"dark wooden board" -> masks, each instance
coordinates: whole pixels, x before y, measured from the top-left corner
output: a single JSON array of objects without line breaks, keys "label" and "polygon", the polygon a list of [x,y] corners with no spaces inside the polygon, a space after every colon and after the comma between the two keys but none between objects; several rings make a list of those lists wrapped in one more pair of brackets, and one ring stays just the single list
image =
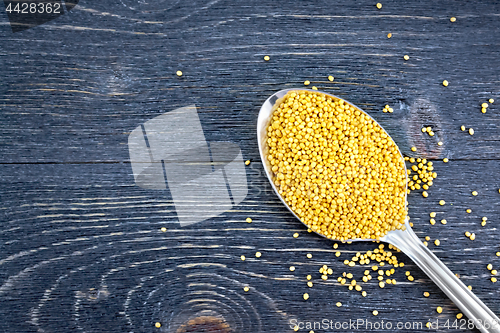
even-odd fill
[{"label": "dark wooden board", "polygon": [[[167,332],[202,308],[223,315],[236,332],[290,332],[290,319],[305,321],[364,319],[374,322],[420,322],[454,320],[458,309],[404,254],[397,257],[407,265],[396,272],[397,285],[380,289],[373,280],[366,285],[367,298],[338,284],[335,278],[346,271],[360,278],[365,268],[349,268],[342,263],[357,252],[375,248],[375,243],[340,244],[341,257],[335,257],[331,242],[308,233],[284,207],[271,190],[259,161],[255,130],[258,109],[268,96],[283,88],[303,87],[304,80],[363,108],[384,126],[407,155],[426,157],[434,162],[438,176],[426,199],[416,192],[409,195],[410,215],[418,236],[441,240],[441,246],[428,245],[495,313],[500,314],[500,283],[492,284],[486,263],[500,269],[500,230],[500,114],[499,5],[495,0],[465,3],[424,1],[411,4],[385,0],[380,11],[369,1],[275,3],[271,1],[210,1],[145,3],[140,1],[122,0],[115,3],[82,1],[69,13],[49,23],[22,32],[12,33],[5,12],[0,13],[0,124],[0,222],[0,315],[2,332],[84,331],[89,332]],[[227,213],[192,226],[180,227],[169,191],[144,190],[135,185],[128,154],[127,139],[133,129],[158,115],[195,103],[207,141],[229,141],[239,145],[244,159],[253,160],[246,168],[249,192],[246,199]],[[317,269],[326,263],[335,272],[328,281],[322,281]],[[449,224],[429,225],[429,212],[434,211]],[[419,132],[422,125],[434,127],[437,136],[431,138]],[[479,106],[490,98],[498,100],[482,115]],[[307,288],[305,275],[313,274],[314,288]],[[462,124],[475,130],[473,137],[459,129]],[[475,242],[463,236],[466,230],[477,233]],[[392,114],[381,112],[385,103],[395,108]],[[404,276],[408,269],[416,279],[410,283]],[[441,326],[441,332],[465,331]],[[487,226],[481,227],[481,216],[488,216]],[[315,333],[339,331],[334,329],[315,329]],[[301,296],[307,291],[311,297],[306,303]],[[443,314],[436,314],[436,306],[443,306]],[[442,198],[448,203],[444,206],[437,205]],[[429,331],[425,326],[412,331]],[[377,331],[403,331],[384,328]]]}]

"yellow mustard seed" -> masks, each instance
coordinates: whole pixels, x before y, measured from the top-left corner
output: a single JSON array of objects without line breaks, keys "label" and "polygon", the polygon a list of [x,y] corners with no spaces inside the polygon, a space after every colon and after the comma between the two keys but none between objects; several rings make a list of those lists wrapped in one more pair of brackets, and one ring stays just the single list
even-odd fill
[{"label": "yellow mustard seed", "polygon": [[494,99],[489,99],[489,103],[492,104],[494,103]]},{"label": "yellow mustard seed", "polygon": [[486,217],[482,217],[482,221],[486,221],[489,219]]},{"label": "yellow mustard seed", "polygon": [[258,258],[260,258],[262,254],[260,253],[262,252],[256,252],[255,256]]},{"label": "yellow mustard seed", "polygon": [[455,17],[451,17],[450,20],[452,22],[456,22],[456,18]]},{"label": "yellow mustard seed", "polygon": [[308,300],[309,298],[309,294],[308,293],[304,293],[303,296],[304,300]]},{"label": "yellow mustard seed", "polygon": [[313,287],[313,283],[310,281],[308,282],[307,283],[308,287]]},{"label": "yellow mustard seed", "polygon": [[482,108],[481,111],[482,113],[486,113],[487,112],[487,108]]},{"label": "yellow mustard seed", "polygon": [[163,232],[166,232],[167,230],[167,228],[166,227],[162,227],[160,230]]},{"label": "yellow mustard seed", "polygon": [[472,233],[469,238],[471,240],[475,240],[475,236],[476,238],[475,233]]},{"label": "yellow mustard seed", "polygon": [[479,195],[478,194],[478,192],[476,191],[472,191],[472,195],[475,196]]},{"label": "yellow mustard seed", "polygon": [[442,219],[441,222],[444,226],[445,225],[447,224],[447,220],[446,219]]},{"label": "yellow mustard seed", "polygon": [[431,215],[429,216],[433,218],[436,217],[436,213],[434,212],[432,212],[428,215]]},{"label": "yellow mustard seed", "polygon": [[316,86],[312,86],[312,88],[310,89],[317,90],[318,90]]},{"label": "yellow mustard seed", "polygon": [[496,252],[496,254],[495,255],[499,257],[500,257],[500,252]]},{"label": "yellow mustard seed", "polygon": [[334,243],[333,248],[336,249],[338,248],[338,243]]},{"label": "yellow mustard seed", "polygon": [[329,77],[328,75],[328,80],[330,81],[334,81],[334,77],[330,75]]},{"label": "yellow mustard seed", "polygon": [[463,124],[461,127],[462,132],[463,131],[467,130],[466,129],[466,128]]},{"label": "yellow mustard seed", "polygon": [[434,242],[436,246],[439,246],[440,244],[440,240],[438,239],[437,238]]},{"label": "yellow mustard seed", "polygon": [[427,322],[426,325],[427,328],[430,328],[431,327],[431,323],[429,322]]},{"label": "yellow mustard seed", "polygon": [[336,257],[339,257],[341,254],[341,252],[337,251],[335,254]]},{"label": "yellow mustard seed", "polygon": [[427,241],[425,241],[422,243],[426,246],[428,246],[428,245]]},{"label": "yellow mustard seed", "polygon": [[183,72],[179,70],[176,72],[176,75],[180,77],[181,76],[183,75]]},{"label": "yellow mustard seed", "polygon": [[471,235],[472,234],[468,231],[466,231],[465,234],[466,237],[470,237]]},{"label": "yellow mustard seed", "polygon": [[310,259],[312,258],[312,254],[311,253],[307,253],[309,254],[306,254],[306,257]]},{"label": "yellow mustard seed", "polygon": [[440,200],[439,203],[439,205],[444,206],[442,205],[446,205],[444,204],[446,203],[445,200]]},{"label": "yellow mustard seed", "polygon": [[271,60],[270,59],[270,58],[267,54],[265,57],[264,55],[264,60],[267,61]]},{"label": "yellow mustard seed", "polygon": [[409,276],[406,278],[410,281],[414,281],[414,277],[410,275],[411,276]]},{"label": "yellow mustard seed", "polygon": [[491,271],[492,276],[493,275],[497,275],[497,270],[493,269]]},{"label": "yellow mustard seed", "polygon": [[311,280],[312,278],[312,276],[311,275],[307,275],[306,278],[307,280]]},{"label": "yellow mustard seed", "polygon": [[440,141],[436,144],[438,144],[438,146],[442,146],[443,144],[444,143]]},{"label": "yellow mustard seed", "polygon": [[430,237],[428,236],[426,236],[425,239],[426,241],[430,241]]},{"label": "yellow mustard seed", "polygon": [[379,282],[379,287],[382,288],[386,287],[385,286],[385,283],[382,281]]},{"label": "yellow mustard seed", "polygon": [[[403,223],[407,215],[405,207],[406,178],[403,161],[396,145],[385,132],[367,115],[353,106],[340,99],[333,98],[318,92],[304,91],[291,91],[276,103],[267,133],[268,157],[273,173],[273,180],[285,200],[296,214],[309,228],[329,238],[344,241],[351,239],[379,239],[390,231],[405,228]],[[346,220],[337,212],[351,210],[364,212],[358,215],[359,219],[353,227],[344,224]],[[373,139],[380,141],[379,148],[375,148],[375,155],[368,160],[365,156],[373,153]],[[387,215],[382,219],[375,211],[388,211]],[[345,149],[357,149],[356,157]],[[381,183],[385,184],[382,188],[391,187],[392,191],[382,191]],[[362,218],[371,214],[375,217],[370,219]],[[342,170],[343,176],[337,175],[337,170]]]},{"label": "yellow mustard seed", "polygon": [[449,159],[448,158],[444,158],[443,161],[444,163],[448,163],[449,161]]},{"label": "yellow mustard seed", "polygon": [[245,165],[249,165],[251,162],[252,161],[249,160],[245,161]]},{"label": "yellow mustard seed", "polygon": [[156,328],[160,328],[162,326],[160,322],[156,322],[155,325]]},{"label": "yellow mustard seed", "polygon": [[469,128],[469,133],[470,135],[474,135],[474,129],[473,128]]},{"label": "yellow mustard seed", "polygon": [[337,307],[341,307],[342,305],[342,303],[341,302],[337,302],[336,305]]},{"label": "yellow mustard seed", "polygon": [[431,136],[431,137],[435,135],[436,134],[432,131],[428,132],[429,136]]},{"label": "yellow mustard seed", "polygon": [[466,209],[467,214],[468,213],[471,213],[473,211],[470,209]]},{"label": "yellow mustard seed", "polygon": [[388,37],[389,39],[392,37],[392,33],[388,33],[387,35],[387,39]]},{"label": "yellow mustard seed", "polygon": [[251,289],[247,286],[246,286],[243,288],[245,292],[247,292]]},{"label": "yellow mustard seed", "polygon": [[367,292],[366,291],[362,291],[362,293],[361,293],[363,297],[366,297],[367,296]]},{"label": "yellow mustard seed", "polygon": [[482,221],[481,224],[481,226],[485,226],[486,225],[486,221]]},{"label": "yellow mustard seed", "polygon": [[461,319],[463,316],[463,314],[462,313],[458,313],[456,316],[457,319]]},{"label": "yellow mustard seed", "polygon": [[243,255],[239,258],[243,261],[247,260],[245,259],[247,258]]},{"label": "yellow mustard seed", "polygon": [[436,309],[437,313],[442,313],[442,307],[438,306]]},{"label": "yellow mustard seed", "polygon": [[422,192],[423,197],[427,198],[428,197],[428,193],[425,191]]},{"label": "yellow mustard seed", "polygon": [[486,268],[491,271],[493,267],[492,264],[488,264]]},{"label": "yellow mustard seed", "polygon": [[376,316],[380,313],[376,310],[373,310],[372,313],[375,317]]},{"label": "yellow mustard seed", "polygon": [[446,80],[445,79],[442,83],[444,87],[445,85],[445,87],[449,85],[449,82]]},{"label": "yellow mustard seed", "polygon": [[417,149],[417,148],[413,146],[412,148],[411,146],[411,151],[415,152]]},{"label": "yellow mustard seed", "polygon": [[304,81],[304,85],[306,86],[310,85],[310,81],[309,80],[305,80],[307,81]]},{"label": "yellow mustard seed", "polygon": [[294,266],[290,266],[289,269],[289,270],[293,272],[294,270],[295,272],[295,267]]},{"label": "yellow mustard seed", "polygon": [[490,279],[493,283],[497,282],[497,278],[495,277],[491,277],[491,279]]},{"label": "yellow mustard seed", "polygon": [[428,131],[427,130],[426,127],[424,127],[420,130],[424,133]]},{"label": "yellow mustard seed", "polygon": [[247,219],[246,217],[246,222],[249,223],[251,223],[253,220],[252,219],[248,217]]},{"label": "yellow mustard seed", "polygon": [[488,103],[482,103],[481,106],[483,108],[488,108],[489,104],[488,106]]},{"label": "yellow mustard seed", "polygon": [[299,234],[298,233],[294,233],[293,236],[293,238],[298,238],[299,236]]},{"label": "yellow mustard seed", "polygon": [[429,292],[425,292],[423,293],[424,297],[429,297],[430,295],[430,293]]},{"label": "yellow mustard seed", "polygon": [[380,9],[382,8],[382,4],[381,3],[377,3],[376,6],[379,10]]},{"label": "yellow mustard seed", "polygon": [[408,55],[404,55],[404,60],[409,60],[410,57]]}]

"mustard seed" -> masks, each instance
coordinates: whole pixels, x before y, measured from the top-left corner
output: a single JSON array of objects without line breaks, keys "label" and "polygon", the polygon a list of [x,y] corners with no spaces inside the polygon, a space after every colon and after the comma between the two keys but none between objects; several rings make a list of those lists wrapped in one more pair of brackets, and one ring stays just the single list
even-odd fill
[{"label": "mustard seed", "polygon": [[181,76],[183,75],[183,72],[179,70],[176,72],[176,75],[180,77]]},{"label": "mustard seed", "polygon": [[446,86],[444,87],[448,86],[449,82],[446,80],[445,80],[442,82],[443,86]]},{"label": "mustard seed", "polygon": [[260,253],[262,252],[256,252],[255,256],[258,258],[260,258],[262,254]]},{"label": "mustard seed", "polygon": [[328,80],[330,81],[334,81],[334,77],[332,76],[328,76]]},{"label": "mustard seed", "polygon": [[160,328],[162,326],[160,322],[156,322],[155,325],[156,328]]},{"label": "mustard seed", "polygon": [[246,217],[246,222],[249,223],[253,222],[252,221],[252,219],[248,217],[247,219]]},{"label": "mustard seed", "polygon": [[451,17],[450,20],[451,22],[455,22],[456,20],[456,18],[455,17]]},{"label": "mustard seed", "polygon": [[462,313],[458,313],[456,316],[457,319],[461,319],[463,316],[463,314]]},{"label": "mustard seed", "polygon": [[265,57],[264,55],[264,60],[267,61],[271,60],[270,59],[270,57],[266,55]]},{"label": "mustard seed", "polygon": [[392,37],[392,33],[388,33],[387,35],[387,39],[388,37],[389,39]]},{"label": "mustard seed", "polygon": [[245,292],[247,292],[251,289],[247,286],[246,286],[243,288]]},{"label": "mustard seed", "polygon": [[473,128],[469,128],[469,133],[470,135],[474,135],[474,129]]},{"label": "mustard seed", "polygon": [[381,3],[377,3],[376,6],[379,10],[380,9],[382,8],[382,4]]},{"label": "mustard seed", "polygon": [[425,292],[423,293],[424,297],[429,297],[430,295],[430,293],[429,292]]},{"label": "mustard seed", "polygon": [[245,165],[249,165],[251,162],[252,161],[249,160],[245,161]]},{"label": "mustard seed", "polygon": [[304,81],[304,85],[308,86],[309,84],[310,86],[310,82],[311,81],[308,80]]},{"label": "mustard seed", "polygon": [[409,60],[410,57],[408,55],[404,55],[404,60]]},{"label": "mustard seed", "polygon": [[166,232],[167,230],[167,228],[166,227],[162,227],[160,230],[163,232]]},{"label": "mustard seed", "polygon": [[489,103],[492,104],[494,103],[494,99],[489,99]]},{"label": "mustard seed", "polygon": [[478,194],[478,192],[476,191],[472,191],[472,195],[475,196],[479,195]]},{"label": "mustard seed", "polygon": [[442,307],[438,306],[436,309],[436,310],[438,313],[442,313]]},{"label": "mustard seed", "polygon": [[309,294],[308,293],[304,293],[303,296],[304,300],[308,300],[309,298]]}]

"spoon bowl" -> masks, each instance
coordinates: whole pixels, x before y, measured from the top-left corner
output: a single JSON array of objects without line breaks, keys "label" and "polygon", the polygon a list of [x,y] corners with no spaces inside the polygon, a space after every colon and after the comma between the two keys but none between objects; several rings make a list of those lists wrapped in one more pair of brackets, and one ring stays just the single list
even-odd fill
[{"label": "spoon bowl", "polygon": [[[500,333],[500,319],[455,276],[421,241],[412,230],[406,216],[403,230],[392,230],[376,241],[382,241],[396,246],[418,265],[463,312],[476,326],[479,330],[485,333]],[[264,169],[273,189],[279,198],[295,217],[305,225],[280,194],[273,180],[273,172],[268,158],[267,131],[274,109],[290,91],[305,91],[324,94],[334,99],[339,99],[367,115],[383,129],[378,122],[360,108],[345,100],[333,95],[315,90],[300,89],[287,89],[276,92],[265,101],[259,112],[257,123],[257,136],[259,151]],[[344,240],[351,242],[359,241],[375,241],[375,239],[357,239]],[[398,150],[402,160],[404,155]],[[315,233],[326,238],[322,233]],[[392,139],[390,135],[384,130],[388,137]]]}]

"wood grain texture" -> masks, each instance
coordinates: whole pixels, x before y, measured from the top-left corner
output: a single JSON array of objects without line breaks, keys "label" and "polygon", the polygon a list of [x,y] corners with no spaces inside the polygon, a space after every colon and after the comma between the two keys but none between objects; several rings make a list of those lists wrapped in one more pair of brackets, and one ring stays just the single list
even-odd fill
[{"label": "wood grain texture", "polygon": [[[363,286],[368,297],[339,285],[335,277],[350,271],[360,280],[365,267],[346,267],[342,261],[377,246],[371,243],[339,244],[340,257],[335,257],[331,242],[308,233],[280,203],[268,183],[259,160],[255,131],[257,112],[267,97],[280,89],[303,86],[304,79],[320,89],[346,99],[367,111],[389,131],[405,154],[411,155],[410,146],[418,147],[417,156],[433,159],[438,176],[426,199],[414,192],[409,197],[410,216],[418,236],[441,240],[441,246],[428,245],[495,313],[500,314],[500,283],[491,283],[487,262],[499,269],[500,178],[500,75],[500,6],[496,0],[465,3],[425,1],[411,4],[385,0],[380,11],[369,1],[340,1],[291,2],[206,0],[150,2],[122,0],[113,3],[81,1],[71,12],[47,24],[12,34],[5,12],[0,13],[0,157],[0,306],[1,332],[156,332],[175,332],[174,328],[201,314],[223,318],[235,332],[291,332],[290,319],[305,321],[364,319],[391,322],[394,328],[378,331],[406,331],[395,327],[397,322],[420,322],[424,327],[411,330],[423,333],[427,321],[454,319],[458,310],[437,287],[401,253],[396,256],[407,265],[395,272],[396,285],[380,289],[374,280]],[[135,186],[127,149],[127,137],[135,127],[165,112],[195,103],[207,141],[229,141],[239,145],[244,158],[253,161],[246,169],[249,193],[244,201],[222,215],[189,227],[180,228],[170,192],[145,190]],[[324,282],[317,270],[326,263],[335,273]],[[432,126],[437,134],[432,138],[421,133],[420,126]],[[491,97],[497,100],[482,115],[480,105]],[[429,225],[429,212],[449,223]],[[475,128],[474,137],[460,130],[461,125]],[[478,234],[474,242],[464,236],[465,230]],[[391,114],[381,112],[386,103],[396,110]],[[307,274],[313,275],[313,288],[306,287]],[[412,283],[405,278],[406,269],[416,278]],[[464,332],[440,326],[439,332]],[[317,333],[339,331],[335,329],[315,329]],[[489,217],[486,226],[479,225],[483,216]],[[436,306],[443,306],[443,314],[436,314]],[[306,303],[301,296],[307,292],[311,297]],[[440,83],[445,79],[451,83],[446,88]]]}]

